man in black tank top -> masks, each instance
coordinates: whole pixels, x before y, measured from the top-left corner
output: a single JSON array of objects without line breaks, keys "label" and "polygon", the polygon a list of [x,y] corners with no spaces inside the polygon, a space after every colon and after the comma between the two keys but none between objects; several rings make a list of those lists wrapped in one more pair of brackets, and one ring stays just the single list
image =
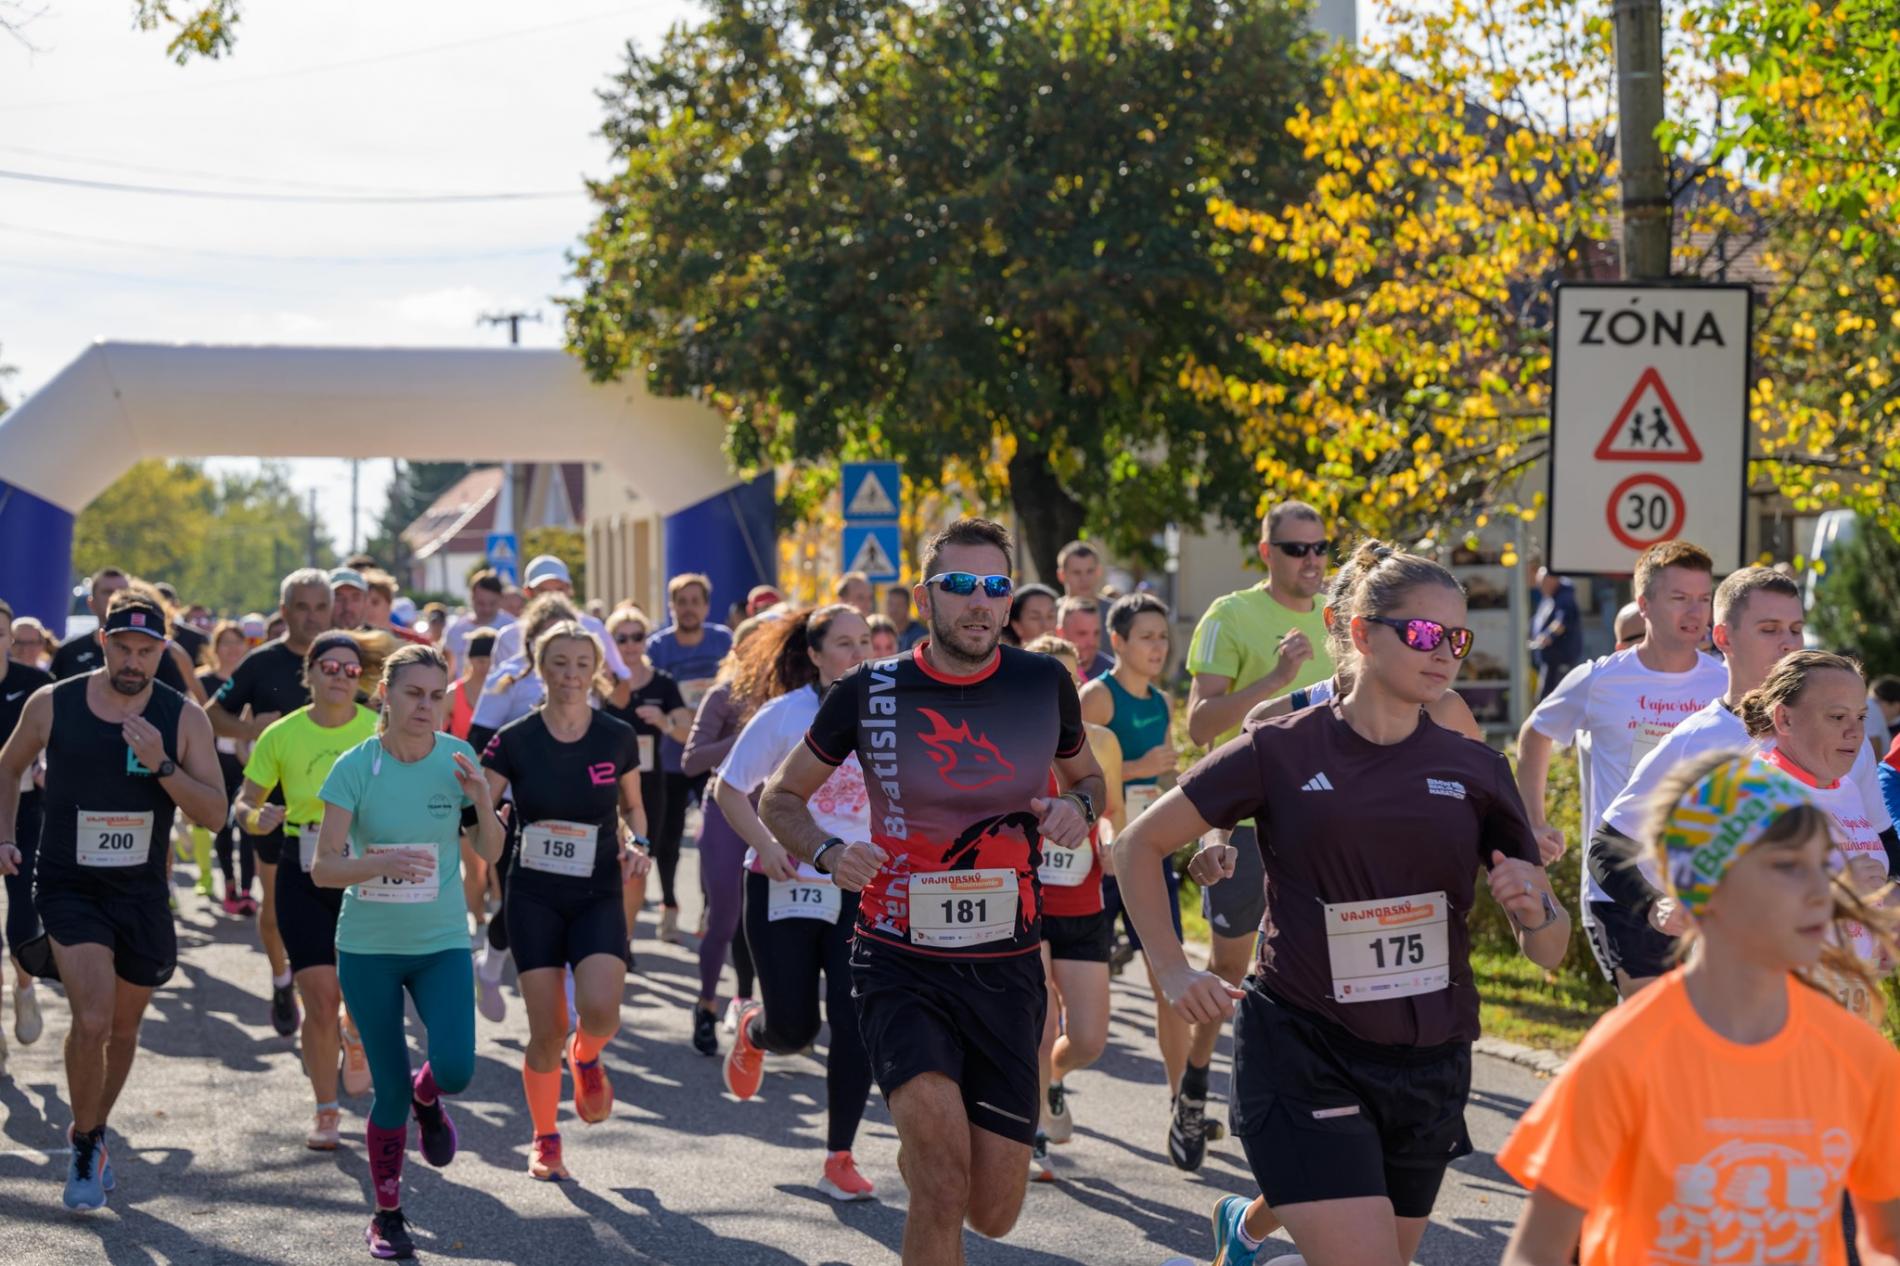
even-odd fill
[{"label": "man in black tank top", "polygon": [[17,868],[21,854],[10,837],[22,775],[44,749],[48,756],[35,901],[47,933],[44,943],[21,947],[21,960],[36,974],[57,977],[65,987],[73,1019],[66,1059],[74,1123],[73,1146],[64,1199],[70,1209],[102,1208],[112,1175],[103,1147],[105,1121],[131,1067],[143,1012],[153,989],[170,978],[176,966],[176,939],[168,905],[169,836],[177,809],[210,830],[222,824],[227,811],[211,726],[199,706],[154,678],[168,646],[164,611],[146,599],[127,594],[115,597],[99,634],[104,667],[35,692],[0,758],[0,875]]}]

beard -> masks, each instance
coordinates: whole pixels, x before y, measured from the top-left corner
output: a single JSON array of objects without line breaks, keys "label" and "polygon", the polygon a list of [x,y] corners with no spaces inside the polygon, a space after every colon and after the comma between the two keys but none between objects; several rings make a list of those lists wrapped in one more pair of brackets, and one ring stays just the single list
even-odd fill
[{"label": "beard", "polygon": [[125,696],[136,696],[145,690],[153,680],[150,676],[131,669],[125,669],[112,674],[109,679],[112,689]]},{"label": "beard", "polygon": [[1001,636],[1001,624],[995,625],[984,631],[967,631],[942,622],[936,611],[932,610],[928,616],[931,642],[951,657],[965,662],[972,666],[979,666],[986,662],[994,652]]}]

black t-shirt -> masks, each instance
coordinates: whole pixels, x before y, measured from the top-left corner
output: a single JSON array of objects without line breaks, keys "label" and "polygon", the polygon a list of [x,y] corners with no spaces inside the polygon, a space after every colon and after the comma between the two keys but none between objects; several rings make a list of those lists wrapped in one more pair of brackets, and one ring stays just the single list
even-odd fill
[{"label": "black t-shirt", "polygon": [[[62,881],[87,881],[99,887],[151,896],[163,906],[166,860],[177,805],[152,771],[141,764],[123,737],[123,725],[97,716],[88,705],[86,677],[62,682],[54,692],[52,724],[46,749],[47,767],[37,881],[42,891],[57,890]],[[159,731],[167,758],[177,760],[181,716],[189,701],[173,689],[155,682],[141,716]]]},{"label": "black t-shirt", "polygon": [[[481,761],[508,780],[520,837],[510,881],[511,891],[538,891],[554,895],[584,889],[615,895],[620,891],[617,830],[620,777],[638,768],[639,756],[635,733],[625,723],[594,710],[588,732],[578,742],[560,743],[548,730],[542,710],[538,709],[496,732]],[[586,841],[570,828],[587,826],[593,830],[593,864],[586,874],[567,874],[585,859]]]},{"label": "black t-shirt", "polygon": [[208,641],[207,636],[191,625],[179,622],[172,626],[171,637],[186,653],[191,662],[195,665],[199,662],[202,652]]},{"label": "black t-shirt", "polygon": [[240,716],[247,705],[255,715],[270,713],[285,715],[311,702],[304,680],[303,656],[289,649],[280,638],[259,645],[246,655],[212,701],[234,717]]},{"label": "black t-shirt", "polygon": [[834,683],[805,737],[807,746],[820,760],[835,767],[855,752],[862,766],[871,809],[872,838],[892,859],[861,894],[856,933],[921,954],[946,958],[992,958],[1037,952],[1041,929],[1040,836],[1030,802],[1046,795],[1051,762],[1077,754],[1086,741],[1077,691],[1065,668],[1055,659],[1004,645],[987,667],[965,678],[942,675],[927,664],[925,642],[906,655],[863,664]]},{"label": "black t-shirt", "polygon": [[61,645],[54,655],[50,665],[51,675],[58,680],[65,680],[101,667],[103,663],[103,654],[96,638],[91,632],[83,636],[73,638]]},{"label": "black t-shirt", "polygon": [[1320,1015],[1368,1042],[1402,1046],[1431,1046],[1478,1037],[1479,997],[1470,967],[1467,920],[1474,903],[1477,871],[1490,865],[1493,851],[1539,865],[1540,855],[1506,758],[1491,748],[1440,727],[1422,715],[1416,732],[1398,744],[1376,745],[1352,730],[1337,701],[1263,723],[1218,748],[1181,778],[1179,788],[1209,824],[1226,829],[1253,818],[1264,864],[1267,907],[1258,946],[1257,979],[1292,1006]]},{"label": "black t-shirt", "polygon": [[35,691],[57,680],[52,674],[36,667],[8,661],[0,666],[0,708],[0,746],[3,746],[16,728],[28,700]]},{"label": "black t-shirt", "polygon": [[666,715],[686,706],[675,679],[666,671],[656,670],[644,685],[634,688],[625,707],[610,707],[602,710],[631,726],[639,740],[639,767],[643,775],[643,789],[647,778],[661,773],[658,755],[660,741],[663,737],[661,728],[649,725],[637,716],[637,709],[649,705],[657,707]]}]

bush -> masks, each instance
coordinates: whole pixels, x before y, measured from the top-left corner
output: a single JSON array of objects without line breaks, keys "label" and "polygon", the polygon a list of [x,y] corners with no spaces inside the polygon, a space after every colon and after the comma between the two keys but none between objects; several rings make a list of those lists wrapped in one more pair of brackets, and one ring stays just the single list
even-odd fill
[{"label": "bush", "polygon": [[1870,676],[1900,671],[1900,540],[1863,517],[1856,535],[1841,546],[1819,581],[1808,624],[1826,648],[1859,658]]}]

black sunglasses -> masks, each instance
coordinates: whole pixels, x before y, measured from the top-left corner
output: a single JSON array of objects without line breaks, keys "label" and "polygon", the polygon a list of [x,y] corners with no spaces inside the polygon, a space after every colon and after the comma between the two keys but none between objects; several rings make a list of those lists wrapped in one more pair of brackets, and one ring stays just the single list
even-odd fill
[{"label": "black sunglasses", "polygon": [[1448,638],[1454,659],[1463,660],[1474,646],[1475,634],[1468,628],[1452,628],[1427,619],[1405,619],[1367,616],[1369,622],[1385,626],[1397,632],[1408,647],[1421,652],[1433,652]]},{"label": "black sunglasses", "polygon": [[615,644],[641,643],[647,640],[647,632],[642,631],[638,632],[621,632],[614,635]]},{"label": "black sunglasses", "polygon": [[1311,556],[1320,557],[1330,552],[1333,542],[1329,539],[1316,542],[1287,542],[1275,541],[1269,543],[1275,548],[1281,551],[1285,556],[1296,559]]},{"label": "black sunglasses", "polygon": [[978,576],[972,573],[958,571],[939,574],[928,578],[924,584],[938,587],[951,594],[958,596],[969,596],[975,592],[980,581],[985,596],[995,599],[1009,598],[1013,591],[1013,582],[1010,576],[997,574]]}]

